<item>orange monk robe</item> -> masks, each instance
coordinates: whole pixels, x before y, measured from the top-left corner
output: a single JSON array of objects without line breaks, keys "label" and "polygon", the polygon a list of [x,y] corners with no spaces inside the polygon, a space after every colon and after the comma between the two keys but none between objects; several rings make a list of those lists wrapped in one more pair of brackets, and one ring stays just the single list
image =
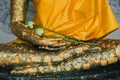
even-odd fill
[{"label": "orange monk robe", "polygon": [[[33,0],[34,5],[36,10],[36,15],[33,20],[36,24],[44,25],[42,26],[56,31],[62,33],[80,40],[89,40],[103,37],[104,36],[118,28],[118,26],[119,26],[113,13],[109,5],[107,0]],[[49,36],[57,36],[59,35],[46,31],[45,30],[45,34]]]}]

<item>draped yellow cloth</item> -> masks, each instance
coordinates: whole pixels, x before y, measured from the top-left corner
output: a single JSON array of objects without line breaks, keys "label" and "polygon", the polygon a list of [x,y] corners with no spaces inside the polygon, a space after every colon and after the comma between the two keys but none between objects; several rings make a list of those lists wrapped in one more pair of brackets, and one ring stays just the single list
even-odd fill
[{"label": "draped yellow cloth", "polygon": [[[33,20],[36,24],[44,25],[42,26],[56,31],[62,33],[80,40],[89,40],[99,38],[104,36],[118,28],[118,26],[119,26],[113,13],[109,5],[107,0],[33,0],[34,5],[36,10],[36,15]],[[52,33],[48,31],[45,31],[45,34],[51,36],[59,36],[59,35]]]}]

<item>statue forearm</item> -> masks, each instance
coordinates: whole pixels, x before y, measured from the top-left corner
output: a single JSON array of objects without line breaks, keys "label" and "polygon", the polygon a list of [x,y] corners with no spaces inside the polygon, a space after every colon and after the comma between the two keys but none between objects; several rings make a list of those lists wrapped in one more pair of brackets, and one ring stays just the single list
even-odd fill
[{"label": "statue forearm", "polygon": [[11,2],[10,7],[10,18],[11,30],[15,35],[21,39],[22,39],[21,36],[22,38],[21,34],[22,36],[21,32],[22,34],[21,30],[16,30],[19,28],[20,29],[21,28],[22,30],[21,26],[22,25],[18,26],[15,25],[17,21],[18,24],[18,22],[24,25],[25,27],[24,22],[25,24],[26,15],[27,15],[28,1],[30,0],[11,0],[10,4]]},{"label": "statue forearm", "polygon": [[[27,13],[28,4],[29,0],[11,0],[11,21],[10,19],[11,25],[11,31],[19,38],[23,40],[31,43],[35,45],[43,45],[47,46],[45,45],[56,46],[61,46],[61,43],[64,43],[65,45],[66,41],[60,42],[59,41],[61,41],[61,38],[60,40],[56,39],[44,38],[43,37],[38,35],[35,33],[34,34],[34,30],[31,29],[31,30],[25,27],[28,26],[24,24],[25,22],[26,17]],[[56,43],[57,41],[60,43]],[[55,49],[50,48],[53,50]],[[47,42],[49,43],[46,43]]]},{"label": "statue forearm", "polygon": [[10,13],[11,17],[11,21],[10,19],[11,24],[14,22],[18,21],[23,22],[25,22],[26,17],[27,13],[28,4],[29,0],[11,0],[11,7],[10,5],[11,9],[11,15]]}]

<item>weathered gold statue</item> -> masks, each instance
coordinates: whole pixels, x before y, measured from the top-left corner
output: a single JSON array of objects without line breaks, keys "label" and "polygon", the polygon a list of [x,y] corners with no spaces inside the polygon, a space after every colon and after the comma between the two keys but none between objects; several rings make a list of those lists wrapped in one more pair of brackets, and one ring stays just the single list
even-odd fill
[{"label": "weathered gold statue", "polygon": [[[110,64],[118,62],[120,59],[120,40],[106,39],[101,38],[110,32],[118,28],[118,25],[114,16],[108,4],[107,5],[107,0],[102,1],[100,0],[94,0],[87,2],[85,2],[89,0],[81,0],[83,1],[75,0],[33,0],[35,7],[36,11],[36,15],[33,21],[35,24],[31,30],[28,26],[29,25],[25,25],[25,20],[27,11],[28,1],[30,0],[11,0],[11,28],[12,32],[20,39],[18,39],[9,43],[4,44],[0,44],[0,65],[3,66],[11,65],[15,67],[11,70],[11,74],[27,74],[48,73],[57,73],[66,71],[81,70],[91,69],[91,68],[99,66],[106,66]],[[38,29],[38,28],[42,29],[37,31],[42,31],[43,33],[39,35],[34,31]],[[87,30],[86,32],[83,30],[83,26]],[[45,10],[47,10],[48,8],[48,13],[45,14]],[[89,8],[84,6],[89,4]],[[68,32],[64,27],[64,26],[68,28]],[[54,6],[59,8],[53,8],[53,4],[55,5]],[[85,11],[90,12],[86,14]],[[61,7],[66,6],[64,9]],[[103,7],[99,5],[104,5],[104,7]],[[41,8],[40,11],[37,9]],[[110,16],[111,20],[108,18]],[[80,34],[76,34],[79,32]],[[48,5],[48,7],[45,6]],[[75,6],[70,6],[73,5]],[[95,8],[96,5],[96,10]],[[88,9],[90,8],[91,10]],[[62,20],[61,22],[59,21]],[[84,26],[87,25],[86,27]],[[69,28],[70,25],[70,30]]]}]

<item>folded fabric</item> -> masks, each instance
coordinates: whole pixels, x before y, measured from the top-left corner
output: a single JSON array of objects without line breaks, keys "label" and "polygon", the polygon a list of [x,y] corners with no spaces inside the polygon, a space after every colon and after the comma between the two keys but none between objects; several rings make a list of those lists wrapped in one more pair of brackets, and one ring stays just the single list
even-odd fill
[{"label": "folded fabric", "polygon": [[[33,20],[35,23],[43,26],[50,29],[67,35],[80,40],[89,40],[103,37],[104,36],[118,28],[118,24],[114,15],[109,5],[107,0],[33,0],[34,5],[36,10],[36,15]],[[59,35],[48,31],[45,31],[44,35],[45,34],[49,36],[56,36],[63,37]]]}]

